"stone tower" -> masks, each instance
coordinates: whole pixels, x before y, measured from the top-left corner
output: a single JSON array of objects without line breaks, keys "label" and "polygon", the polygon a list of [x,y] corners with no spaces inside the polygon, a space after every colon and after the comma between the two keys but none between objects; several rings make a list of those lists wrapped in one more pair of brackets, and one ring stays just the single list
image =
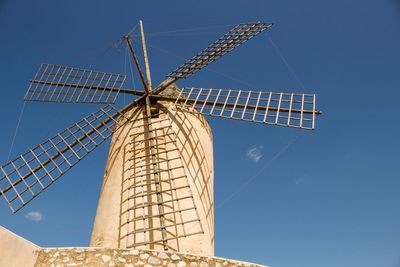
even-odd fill
[{"label": "stone tower", "polygon": [[[176,251],[206,255],[214,255],[213,167],[213,146],[211,130],[207,121],[201,114],[183,110],[180,105],[167,101],[160,101],[152,105],[152,116],[147,121],[143,106],[132,107],[120,122],[122,126],[113,134],[104,177],[90,245],[95,247],[134,248]],[[167,96],[173,96],[180,90],[173,85],[162,93]]]}]

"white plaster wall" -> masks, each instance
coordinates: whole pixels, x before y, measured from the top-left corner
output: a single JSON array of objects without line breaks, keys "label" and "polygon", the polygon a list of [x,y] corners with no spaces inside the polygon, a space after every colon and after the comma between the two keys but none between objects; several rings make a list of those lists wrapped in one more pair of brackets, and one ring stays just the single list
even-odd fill
[{"label": "white plaster wall", "polygon": [[0,267],[22,267],[20,266],[29,267],[34,266],[37,258],[37,254],[40,249],[39,247],[6,229],[0,226]]}]

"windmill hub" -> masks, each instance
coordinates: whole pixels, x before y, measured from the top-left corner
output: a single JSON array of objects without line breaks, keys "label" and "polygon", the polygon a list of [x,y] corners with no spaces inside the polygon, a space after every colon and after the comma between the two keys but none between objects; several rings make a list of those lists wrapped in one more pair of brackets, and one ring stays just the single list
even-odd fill
[{"label": "windmill hub", "polygon": [[170,97],[175,99],[179,97],[182,91],[181,90],[176,84],[177,83],[173,83],[168,86],[161,92],[158,94],[161,96]]}]

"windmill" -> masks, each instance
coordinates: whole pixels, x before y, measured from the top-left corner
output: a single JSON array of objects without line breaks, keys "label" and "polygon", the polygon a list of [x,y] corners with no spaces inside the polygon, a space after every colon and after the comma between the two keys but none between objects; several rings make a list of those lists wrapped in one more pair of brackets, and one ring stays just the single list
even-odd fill
[{"label": "windmill", "polygon": [[[175,84],[179,80],[188,77],[270,27],[272,23],[241,23],[167,75],[166,79],[157,87],[152,86],[143,26],[140,20],[141,37],[145,66],[145,75],[141,68],[129,35],[122,37],[126,42],[136,66],[143,88],[138,90],[125,87],[126,75],[44,63],[31,81],[24,100],[29,101],[71,103],[85,103],[106,104],[103,107],[0,167],[0,193],[14,213],[20,210],[111,136],[111,142],[91,240],[91,246],[122,248],[142,248],[196,253],[206,255],[214,255],[213,164],[213,146],[211,129],[203,115],[310,130],[314,129],[315,117],[321,113],[316,108],[315,95],[293,93],[196,88],[180,88]],[[132,96],[133,101],[119,110],[113,105],[120,94]]]}]

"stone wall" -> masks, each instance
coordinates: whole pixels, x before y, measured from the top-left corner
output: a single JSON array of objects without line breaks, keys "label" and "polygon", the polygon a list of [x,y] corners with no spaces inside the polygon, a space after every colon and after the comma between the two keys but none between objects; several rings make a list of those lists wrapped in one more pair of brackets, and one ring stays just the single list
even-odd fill
[{"label": "stone wall", "polygon": [[191,254],[168,252],[164,252],[149,250],[123,249],[101,248],[90,247],[88,248],[42,248],[30,242],[0,226],[0,267],[70,267],[74,266],[91,267],[132,267],[136,266],[147,267],[159,266],[174,267],[231,267],[235,266],[244,267],[262,267],[262,265],[214,257],[202,256]]},{"label": "stone wall", "polygon": [[101,266],[130,267],[138,266],[149,267],[156,266],[179,267],[231,267],[235,266],[252,267],[259,267],[263,266],[254,264],[214,257],[204,257],[195,255],[176,253],[171,253],[143,250],[130,250],[120,249],[98,248],[54,248],[52,249],[43,249],[39,251],[35,267],[48,267],[81,266],[96,267]]}]

